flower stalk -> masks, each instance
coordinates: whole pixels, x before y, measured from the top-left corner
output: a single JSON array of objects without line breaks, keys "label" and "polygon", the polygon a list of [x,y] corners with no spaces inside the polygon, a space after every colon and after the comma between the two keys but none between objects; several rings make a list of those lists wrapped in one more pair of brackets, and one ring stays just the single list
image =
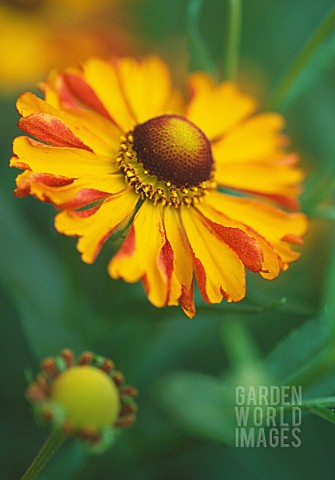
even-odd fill
[{"label": "flower stalk", "polygon": [[316,29],[304,46],[300,52],[289,70],[277,87],[270,101],[270,108],[275,109],[280,109],[294,87],[296,81],[312,58],[316,53],[320,46],[334,30],[335,26],[335,7],[333,7],[326,17]]},{"label": "flower stalk", "polygon": [[216,72],[216,68],[209,52],[206,44],[200,32],[199,26],[204,0],[189,0],[188,9],[187,30],[189,42],[191,58],[196,69],[200,68],[215,76]]},{"label": "flower stalk", "polygon": [[222,338],[228,357],[233,368],[240,367],[247,364],[258,362],[259,358],[259,354],[257,346],[252,337],[245,322],[240,318],[228,318],[226,322],[224,322],[222,329]]},{"label": "flower stalk", "polygon": [[229,20],[228,27],[227,46],[225,51],[224,74],[225,79],[230,80],[235,78],[237,72],[239,55],[240,45],[241,32],[242,16],[242,4],[241,0],[229,0]]},{"label": "flower stalk", "polygon": [[48,463],[63,444],[67,438],[60,429],[54,429],[49,436],[24,474],[21,478],[21,480],[33,480],[37,478],[40,473]]}]

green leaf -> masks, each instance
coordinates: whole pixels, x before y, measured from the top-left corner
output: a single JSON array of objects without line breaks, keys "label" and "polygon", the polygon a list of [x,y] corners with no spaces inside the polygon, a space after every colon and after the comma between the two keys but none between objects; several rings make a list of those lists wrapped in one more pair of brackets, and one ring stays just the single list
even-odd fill
[{"label": "green leaf", "polygon": [[322,169],[322,171],[318,171],[313,175],[306,181],[305,191],[302,196],[302,207],[305,212],[306,213],[311,216],[322,217],[322,211],[319,210],[323,208],[322,203],[328,202],[335,191],[335,182],[334,178],[333,171],[329,169]]},{"label": "green leaf", "polygon": [[0,203],[0,222],[7,227],[3,229],[0,238],[0,280],[9,297],[14,300],[23,328],[31,349],[38,358],[55,353],[65,347],[83,350],[83,346],[75,334],[66,326],[67,279],[55,252],[51,249],[32,231],[32,227],[11,203]]},{"label": "green leaf", "polygon": [[[335,408],[327,408],[320,406],[311,406],[306,409],[311,413],[324,419],[331,423],[335,424]],[[335,401],[334,404],[335,406]]]},{"label": "green leaf", "polygon": [[331,206],[320,205],[320,206],[315,209],[313,213],[316,218],[328,220],[335,221],[335,207]]},{"label": "green leaf", "polygon": [[[323,297],[323,303],[325,307],[324,320],[324,324],[328,332],[329,336],[329,342],[333,347],[335,344],[335,299],[334,295],[335,281],[335,253],[334,248],[331,256],[329,268],[327,273],[325,287]],[[332,242],[334,243],[335,238]]]},{"label": "green leaf", "polygon": [[284,109],[313,83],[331,63],[335,53],[335,36],[328,38],[334,31],[335,25],[335,7],[333,7],[325,18],[317,28],[300,52],[290,69],[280,83],[274,93],[270,102],[271,108],[278,109]]},{"label": "green leaf", "polygon": [[302,403],[302,406],[306,408],[314,407],[316,406],[322,408],[331,407],[335,407],[335,398],[333,395],[332,397],[328,397],[313,399],[307,400]]},{"label": "green leaf", "polygon": [[184,428],[188,432],[200,437],[227,443],[233,443],[236,424],[234,409],[234,392],[222,383],[220,380],[204,374],[196,373],[179,372],[166,377],[160,384],[160,398],[161,404],[169,413],[173,417],[177,424]]},{"label": "green leaf", "polygon": [[307,370],[315,361],[319,354],[321,354],[327,343],[327,333],[320,320],[311,320],[292,332],[281,342],[277,346],[269,355],[266,359],[265,363],[270,373],[284,384],[288,383],[301,372]]}]

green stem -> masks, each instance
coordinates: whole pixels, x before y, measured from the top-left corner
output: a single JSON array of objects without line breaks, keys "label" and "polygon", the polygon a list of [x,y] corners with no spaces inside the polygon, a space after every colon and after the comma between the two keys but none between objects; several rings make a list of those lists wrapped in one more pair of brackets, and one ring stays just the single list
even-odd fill
[{"label": "green stem", "polygon": [[[251,314],[259,314],[271,311],[275,311],[286,305],[287,301],[284,297],[277,301],[270,304],[260,305],[253,305],[242,307],[233,305],[231,306],[223,306],[209,305],[211,306],[203,305],[197,307],[197,312],[202,312],[208,315],[215,315],[216,317],[220,314],[224,315],[229,313],[230,314],[238,315]],[[308,315],[312,315],[314,312],[306,308],[301,307],[297,306],[294,306],[289,309],[285,309],[285,313],[299,314]]]},{"label": "green stem", "polygon": [[203,6],[203,0],[190,0],[189,3],[188,8],[187,31],[190,44],[191,52],[191,60],[193,61],[195,68],[201,68],[214,76],[216,72],[215,66],[208,51],[207,47],[203,39],[199,29],[199,25]]},{"label": "green stem", "polygon": [[33,461],[24,474],[21,478],[21,480],[32,480],[36,479],[39,474],[65,441],[66,437],[60,430],[53,430],[37,454]]},{"label": "green stem", "polygon": [[298,55],[293,64],[275,91],[270,102],[271,109],[277,109],[280,107],[288,93],[294,84],[295,81],[313,56],[321,44],[332,31],[335,25],[335,7],[333,7],[326,17],[316,29]]},{"label": "green stem", "polygon": [[233,79],[236,75],[238,64],[239,53],[240,45],[241,27],[242,19],[242,0],[229,0],[229,21],[228,25],[227,46],[225,53],[226,58],[224,64],[224,75],[226,79]]},{"label": "green stem", "polygon": [[259,360],[259,351],[245,323],[241,317],[236,319],[229,319],[223,324],[222,335],[228,357],[233,367],[238,367],[245,364],[254,362]]}]

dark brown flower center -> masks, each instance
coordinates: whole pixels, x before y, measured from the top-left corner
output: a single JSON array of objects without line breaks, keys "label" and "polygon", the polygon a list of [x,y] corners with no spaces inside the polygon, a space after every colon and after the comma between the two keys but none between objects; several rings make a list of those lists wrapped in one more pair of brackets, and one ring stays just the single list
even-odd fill
[{"label": "dark brown flower center", "polygon": [[213,167],[213,161],[210,142],[202,131],[187,119],[173,115],[164,115],[152,119],[135,127],[133,133],[133,149],[136,153],[138,161],[143,164],[144,169],[151,175],[155,175],[158,180],[162,180],[166,182],[170,182],[177,187],[186,187],[195,186],[210,179]]}]

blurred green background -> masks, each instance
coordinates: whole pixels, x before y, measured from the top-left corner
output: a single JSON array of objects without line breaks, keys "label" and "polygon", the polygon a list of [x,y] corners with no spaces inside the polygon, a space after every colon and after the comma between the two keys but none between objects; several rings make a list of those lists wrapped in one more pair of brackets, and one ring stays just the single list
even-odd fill
[{"label": "blurred green background", "polygon": [[[190,321],[176,308],[156,309],[148,303],[141,287],[109,279],[105,267],[115,247],[111,241],[93,266],[83,264],[75,247],[75,239],[60,236],[53,228],[53,207],[30,198],[18,200],[13,197],[16,172],[8,168],[12,139],[18,134],[15,102],[19,92],[35,88],[35,78],[17,78],[1,87],[0,136],[1,153],[0,176],[0,351],[1,358],[0,479],[13,480],[20,477],[49,433],[36,425],[24,396],[26,368],[36,371],[42,358],[69,346],[77,353],[89,350],[113,359],[128,381],[140,390],[138,420],[134,427],[122,433],[112,450],[101,456],[87,457],[79,445],[69,442],[47,467],[40,479],[150,480],[187,479],[198,480],[333,479],[335,426],[328,410],[328,421],[315,415],[303,416],[300,448],[237,448],[231,444],[236,423],[234,412],[235,384],[273,382],[277,385],[291,383],[303,386],[304,398],[335,396],[335,300],[334,209],[333,205],[335,141],[335,34],[330,34],[317,56],[306,69],[290,100],[283,108],[293,149],[300,152],[307,177],[302,203],[303,209],[313,217],[301,259],[275,281],[266,283],[254,275],[248,276],[248,297],[239,305],[206,306],[198,299],[198,315]],[[334,5],[333,0],[244,0],[239,79],[244,88],[258,95],[265,104],[309,37]],[[85,30],[94,20],[98,31],[102,17],[113,44],[113,32],[118,31],[119,52],[159,53],[170,63],[176,82],[181,81],[187,70],[196,64],[196,54],[190,58],[188,31],[190,2],[183,0],[130,0],[123,2],[104,2],[104,16],[75,10],[62,17],[69,31]],[[228,0],[208,0],[203,2],[200,31],[213,61],[222,73],[227,36]],[[50,22],[57,30],[56,11],[40,18],[32,5],[22,13],[22,4],[12,1],[13,29],[17,28],[14,15],[36,16],[38,22]],[[10,45],[1,44],[1,49],[9,48],[3,61],[10,62]],[[0,15],[4,15],[4,5],[12,2],[0,2]],[[106,55],[106,43],[97,53]]]}]

